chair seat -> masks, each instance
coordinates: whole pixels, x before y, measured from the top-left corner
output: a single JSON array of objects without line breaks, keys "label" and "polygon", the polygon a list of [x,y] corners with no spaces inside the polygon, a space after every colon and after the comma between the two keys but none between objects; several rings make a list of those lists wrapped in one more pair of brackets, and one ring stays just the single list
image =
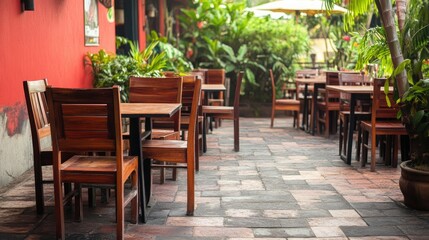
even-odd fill
[{"label": "chair seat", "polygon": [[187,151],[187,141],[177,140],[148,140],[143,143],[143,154],[144,158],[148,158],[155,159],[160,161],[179,162],[186,163],[187,157],[186,159]]},{"label": "chair seat", "polygon": [[[188,128],[189,122],[189,116],[181,116],[181,129],[185,128],[186,129]],[[202,123],[204,119],[204,117],[202,116],[198,116],[197,122],[200,123]]]},{"label": "chair seat", "polygon": [[276,99],[275,103],[277,104],[275,105],[300,105],[300,101],[299,100],[291,99]]},{"label": "chair seat", "polygon": [[[386,134],[393,135],[405,135],[407,134],[406,130],[404,126],[401,122],[397,121],[377,121],[374,126],[377,132],[386,132]],[[363,128],[367,131],[371,131],[372,127],[373,127],[371,121],[362,121],[361,124],[362,128]]]},{"label": "chair seat", "polygon": [[317,102],[317,105],[318,109],[323,109],[336,110],[340,110],[340,106],[339,102]]},{"label": "chair seat", "polygon": [[[67,180],[69,175],[94,174],[113,174],[117,172],[116,161],[116,157],[112,156],[86,156],[76,155],[71,158],[61,165],[61,171],[63,175],[64,182]],[[123,168],[125,169],[129,168],[131,170],[133,169],[135,164],[138,164],[138,158],[135,156],[123,156]],[[93,183],[108,183],[115,184],[116,179],[114,176],[110,179],[114,182],[105,182],[106,178],[102,178],[101,176],[99,180],[93,180],[92,184]],[[85,183],[89,183],[87,178],[83,179],[81,175],[80,177],[73,178],[73,182],[79,182],[79,180],[83,180]]]},{"label": "chair seat", "polygon": [[203,106],[203,113],[208,114],[233,114],[234,110],[234,107],[230,106]]},{"label": "chair seat", "polygon": [[153,129],[151,133],[151,139],[170,140],[180,139],[180,132],[176,131],[169,130],[165,129]]},{"label": "chair seat", "polygon": [[[371,114],[371,112],[366,112],[358,111],[360,112],[355,112],[355,117],[358,118],[364,116],[370,116]],[[340,111],[340,116],[346,116],[346,117],[350,116],[350,111]]]}]

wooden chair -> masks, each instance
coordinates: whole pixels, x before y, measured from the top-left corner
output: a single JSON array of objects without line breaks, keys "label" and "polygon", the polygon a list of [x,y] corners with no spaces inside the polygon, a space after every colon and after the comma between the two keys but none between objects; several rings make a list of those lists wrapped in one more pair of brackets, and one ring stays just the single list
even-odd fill
[{"label": "wooden chair", "polygon": [[24,91],[31,129],[33,149],[33,159],[35,183],[36,205],[37,214],[44,214],[44,193],[43,184],[47,183],[51,183],[53,181],[43,180],[42,166],[48,166],[52,165],[52,147],[48,146],[42,147],[41,140],[44,138],[50,137],[51,133],[48,117],[48,112],[45,94],[47,83],[46,78],[41,80],[27,81],[23,82]]},{"label": "wooden chair", "polygon": [[[64,200],[70,197],[75,196],[75,216],[79,222],[82,218],[81,184],[105,184],[115,186],[116,194],[116,214],[117,226],[116,231],[117,239],[124,239],[124,220],[125,206],[131,203],[131,222],[136,224],[138,215],[138,158],[134,156],[123,156],[123,146],[119,88],[115,87],[106,89],[72,89],[48,87],[46,92],[52,133],[54,186],[55,201],[56,235],[57,239],[65,239],[64,209],[63,204]],[[63,152],[115,152],[115,156],[87,156],[75,155],[64,163],[60,162]],[[66,182],[74,183],[74,194],[64,196],[61,185]],[[125,195],[125,187],[130,179],[130,188]]]},{"label": "wooden chair", "polygon": [[[350,95],[344,93],[340,93],[340,101],[339,124],[339,154],[345,156],[346,154],[348,134],[348,130],[350,115]],[[364,85],[364,81],[365,77],[358,72],[339,72],[339,85],[345,85],[354,86]],[[359,122],[362,120],[369,120],[371,115],[369,109],[363,108],[364,103],[361,101],[357,104],[355,114],[355,120]],[[356,155],[358,161],[360,157],[361,132],[360,123],[353,125],[357,127],[358,135],[358,141]]]},{"label": "wooden chair", "polygon": [[[207,69],[205,82],[207,84],[225,84],[225,70],[223,69]],[[224,105],[224,93],[222,92],[218,92],[220,93],[214,94],[208,99],[208,105]]]},{"label": "wooden chair", "polygon": [[[53,157],[52,152],[52,146],[49,144],[42,144],[43,139],[51,139],[51,133],[48,115],[48,108],[46,100],[46,95],[47,79],[40,80],[24,81],[23,85],[30,125],[32,137],[33,151],[33,165],[35,182],[36,210],[37,214],[44,214],[44,184],[52,184],[53,180],[44,179],[42,168],[44,166],[52,166],[52,161]],[[94,199],[95,195],[93,195],[91,190],[89,190],[89,197],[90,206],[94,205]],[[70,184],[65,184],[65,192],[70,192],[71,186]],[[63,161],[71,157],[73,154],[63,154]]]},{"label": "wooden chair", "polygon": [[272,69],[269,70],[270,74],[272,89],[272,102],[271,123],[271,127],[272,129],[274,124],[275,112],[278,111],[293,111],[294,113],[294,118],[293,127],[297,126],[298,128],[300,120],[299,114],[300,116],[300,101],[295,99],[277,99],[276,96],[277,90],[276,92],[276,87],[274,75]]},{"label": "wooden chair", "polygon": [[[223,69],[208,69],[205,73],[205,83],[208,84],[220,84],[225,85],[225,81],[226,79],[225,74],[225,70]],[[224,91],[219,91],[221,92],[211,93],[207,99],[207,105],[224,106],[225,106],[225,100]],[[210,130],[213,130],[213,122],[214,124],[215,129],[216,128],[221,125],[221,120],[220,118],[212,117],[214,118],[210,118]],[[203,94],[205,94],[204,91]]]},{"label": "wooden chair", "polygon": [[[185,132],[188,131],[190,123],[190,116],[192,107],[193,97],[194,90],[197,77],[193,75],[189,76],[183,76],[182,102],[181,115],[181,124],[180,128],[182,132],[182,139],[186,140]],[[203,140],[203,127],[202,104],[202,100],[198,104],[198,112],[196,132],[195,137],[196,137],[195,142],[195,165],[196,171],[199,171],[199,157],[202,152],[202,147],[204,143]],[[204,81],[200,78],[202,83]]]},{"label": "wooden chair", "polygon": [[[361,167],[365,166],[367,159],[368,149],[371,149],[371,171],[375,171],[376,161],[376,148],[377,136],[387,136],[394,137],[392,146],[393,148],[393,157],[392,166],[396,167],[399,145],[399,137],[402,135],[407,135],[406,129],[400,121],[396,117],[398,107],[393,99],[393,93],[389,93],[387,96],[390,99],[391,107],[389,107],[386,100],[386,95],[382,89],[386,80],[387,79],[374,79],[373,87],[374,87],[372,104],[371,109],[371,121],[362,121],[361,126],[363,133],[362,154]],[[369,135],[371,135],[371,145],[368,144]],[[390,153],[390,149],[388,145],[386,148],[387,153]],[[385,154],[386,159],[390,157],[389,154]]]},{"label": "wooden chair", "polygon": [[[314,86],[307,86],[307,95],[305,98],[305,85],[303,84],[296,84],[296,91],[297,98],[302,104],[303,105],[311,106],[312,98],[313,98],[312,94],[313,92]],[[315,69],[300,69],[295,72],[295,79],[300,78],[315,78],[320,75],[319,74],[319,70]],[[307,107],[307,115],[313,114],[311,111],[311,107]],[[307,119],[312,119],[312,117],[306,116],[303,115],[303,118],[309,120]],[[307,103],[304,103],[305,99],[307,99]],[[304,110],[302,114],[305,114]]]},{"label": "wooden chair", "polygon": [[[317,103],[317,112],[315,113],[317,118],[316,128],[317,128],[319,133],[322,133],[322,126],[324,126],[323,131],[325,136],[328,137],[332,129],[336,129],[337,119],[340,108],[339,100],[341,95],[337,92],[331,91],[324,89],[319,89],[319,93],[321,93],[321,99]],[[339,85],[338,75],[333,75],[329,73],[331,72],[326,72],[327,76],[326,77],[326,85]]]},{"label": "wooden chair", "polygon": [[[163,78],[143,77],[138,77],[132,76],[129,80],[129,103],[182,103],[182,97],[183,81],[182,77],[167,77]],[[172,118],[152,118],[152,126],[151,139],[168,140],[176,140],[180,139],[181,112],[177,112]],[[165,168],[160,168],[160,182],[162,185],[165,181]],[[175,170],[173,170],[173,179],[175,179]]]},{"label": "wooden chair", "polygon": [[[235,92],[234,99],[234,106],[218,106],[208,105],[210,106],[203,105],[202,111],[204,117],[204,121],[207,122],[207,117],[217,117],[221,119],[228,119],[233,120],[234,128],[234,149],[237,153],[239,150],[239,106],[240,90],[243,76],[243,72],[239,72],[237,79]],[[207,126],[207,123],[203,125]]]},{"label": "wooden chair", "polygon": [[[146,161],[152,159],[167,162],[187,164],[185,166],[181,165],[173,165],[173,167],[187,167],[187,215],[193,215],[195,202],[195,154],[195,150],[196,144],[195,140],[198,112],[198,107],[201,96],[201,79],[196,79],[195,83],[189,120],[189,125],[187,137],[187,140],[149,140],[143,142],[143,155]],[[156,167],[167,167],[164,165],[159,165]]]}]

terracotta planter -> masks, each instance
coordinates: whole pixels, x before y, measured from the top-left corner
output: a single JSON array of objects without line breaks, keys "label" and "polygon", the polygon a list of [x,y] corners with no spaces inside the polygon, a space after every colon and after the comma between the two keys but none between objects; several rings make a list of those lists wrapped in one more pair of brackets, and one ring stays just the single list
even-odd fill
[{"label": "terracotta planter", "polygon": [[399,185],[402,192],[404,196],[404,201],[405,205],[411,208],[419,210],[429,210],[429,172],[425,171],[417,170],[408,166],[409,161],[406,161],[400,164],[401,170],[401,176],[399,181]]}]

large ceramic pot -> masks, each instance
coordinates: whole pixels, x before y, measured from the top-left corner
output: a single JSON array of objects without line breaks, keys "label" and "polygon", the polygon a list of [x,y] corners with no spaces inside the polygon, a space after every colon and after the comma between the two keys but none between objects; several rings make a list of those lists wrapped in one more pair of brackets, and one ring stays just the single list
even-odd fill
[{"label": "large ceramic pot", "polygon": [[404,201],[405,205],[411,208],[419,210],[429,210],[429,172],[425,171],[417,170],[408,166],[409,161],[406,161],[400,164],[401,170],[401,176],[399,181],[399,185],[402,192],[404,196]]}]

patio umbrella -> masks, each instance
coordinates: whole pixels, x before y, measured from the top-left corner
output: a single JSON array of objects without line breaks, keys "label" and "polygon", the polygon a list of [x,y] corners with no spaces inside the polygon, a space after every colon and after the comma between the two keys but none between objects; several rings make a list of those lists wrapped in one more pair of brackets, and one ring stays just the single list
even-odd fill
[{"label": "patio umbrella", "polygon": [[[288,14],[292,14],[295,13],[296,17],[296,21],[297,23],[301,12],[308,15],[312,15],[324,13],[329,14],[345,14],[348,10],[335,4],[331,10],[327,10],[325,3],[321,0],[277,0],[279,1],[270,2],[250,8],[256,10],[266,10],[274,12],[280,12]],[[325,38],[325,47],[327,52],[328,47],[326,37]]]},{"label": "patio umbrella", "polygon": [[285,14],[287,13],[269,11],[267,10],[257,10],[249,8],[248,8],[244,10],[246,11],[255,13],[254,14],[254,16],[259,17],[267,17],[267,16],[271,18],[272,19],[290,19],[291,17],[292,16]]},{"label": "patio umbrella", "polygon": [[348,10],[335,4],[333,8],[329,11],[326,9],[324,1],[320,0],[279,0],[281,1],[276,1],[256,6],[250,9],[257,10],[268,10],[274,12],[280,12],[288,14],[295,13],[305,13],[308,15],[314,15],[319,13],[342,14],[347,12]]}]

